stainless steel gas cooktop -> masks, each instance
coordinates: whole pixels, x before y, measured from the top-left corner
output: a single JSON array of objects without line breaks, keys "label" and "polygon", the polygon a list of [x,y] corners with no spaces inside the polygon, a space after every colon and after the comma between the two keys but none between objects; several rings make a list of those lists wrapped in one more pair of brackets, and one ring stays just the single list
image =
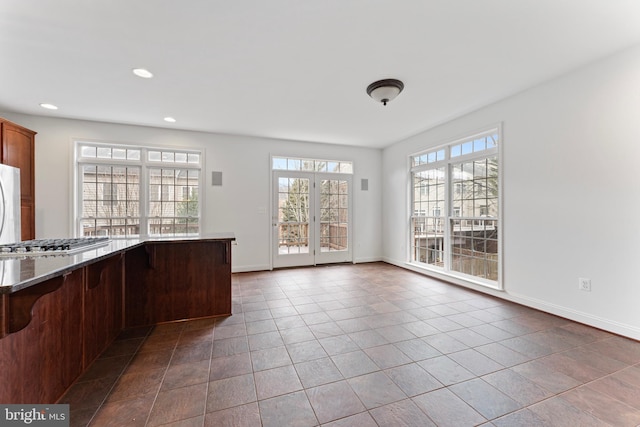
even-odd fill
[{"label": "stainless steel gas cooktop", "polygon": [[110,240],[108,237],[85,237],[83,238],[47,239],[41,239],[31,240],[8,244],[0,244],[0,257],[15,256],[65,255],[92,249],[108,244]]}]

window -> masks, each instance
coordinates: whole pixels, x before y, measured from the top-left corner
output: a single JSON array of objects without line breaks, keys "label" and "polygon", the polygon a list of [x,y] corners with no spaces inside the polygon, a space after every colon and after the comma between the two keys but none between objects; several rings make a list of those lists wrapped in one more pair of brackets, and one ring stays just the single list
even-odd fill
[{"label": "window", "polygon": [[104,235],[114,237],[125,237],[145,235],[188,235],[200,233],[200,209],[198,201],[200,188],[201,153],[194,151],[144,148],[84,142],[76,142],[77,164],[77,211],[76,216],[77,234],[81,236]]},{"label": "window", "polygon": [[499,279],[499,253],[498,249],[499,215],[499,183],[498,150],[499,128],[457,141],[430,151],[411,156],[412,205],[411,230],[411,261],[460,277],[470,277],[479,282],[495,286]]},{"label": "window", "polygon": [[352,162],[346,161],[337,161],[310,159],[292,158],[272,157],[272,170],[278,170],[301,171],[317,172],[340,173],[353,174],[353,166]]}]

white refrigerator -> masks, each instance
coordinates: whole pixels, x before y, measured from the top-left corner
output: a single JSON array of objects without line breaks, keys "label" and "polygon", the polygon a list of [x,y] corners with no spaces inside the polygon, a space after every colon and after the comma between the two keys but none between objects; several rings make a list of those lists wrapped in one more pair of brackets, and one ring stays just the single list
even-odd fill
[{"label": "white refrigerator", "polygon": [[20,200],[20,172],[18,168],[0,164],[0,244],[21,242],[21,223]]}]

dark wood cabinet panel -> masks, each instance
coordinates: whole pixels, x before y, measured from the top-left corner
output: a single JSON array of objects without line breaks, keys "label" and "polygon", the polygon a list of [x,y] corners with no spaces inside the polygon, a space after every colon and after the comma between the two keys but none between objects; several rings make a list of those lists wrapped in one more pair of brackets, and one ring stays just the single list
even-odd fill
[{"label": "dark wood cabinet panel", "polygon": [[0,152],[1,162],[20,169],[21,210],[22,240],[35,239],[35,181],[34,174],[35,132],[13,123],[0,118],[1,148]]},{"label": "dark wood cabinet panel", "polygon": [[234,238],[215,240],[149,242],[95,261],[67,273],[15,292],[0,294],[0,403],[55,403],[67,389],[117,336],[123,328],[205,317],[231,315],[231,242]]},{"label": "dark wood cabinet panel", "polygon": [[82,358],[82,328],[83,312],[78,309],[72,310],[71,307],[82,307],[82,287],[84,270],[80,269],[64,276],[54,278],[28,289],[4,296],[9,302],[9,310],[16,309],[25,304],[31,304],[34,295],[40,286],[57,289],[41,296],[37,299],[31,311],[31,320],[25,327],[0,339],[0,368],[3,378],[0,382],[0,403],[54,403],[82,372],[84,368]]},{"label": "dark wood cabinet panel", "polygon": [[107,347],[115,339],[122,329],[123,325],[123,255],[119,254],[105,260],[86,266],[86,275],[84,299],[84,364],[88,367]]},{"label": "dark wood cabinet panel", "polygon": [[204,317],[231,315],[231,280],[230,241],[190,241],[188,242],[177,242],[147,243],[144,248],[139,248],[126,252],[125,309],[125,327],[143,326],[166,322]]}]

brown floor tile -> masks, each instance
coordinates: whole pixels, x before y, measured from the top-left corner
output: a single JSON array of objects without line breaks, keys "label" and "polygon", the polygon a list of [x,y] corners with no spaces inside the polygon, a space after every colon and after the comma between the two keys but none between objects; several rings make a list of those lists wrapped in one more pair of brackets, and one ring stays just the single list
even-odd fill
[{"label": "brown floor tile", "polygon": [[292,344],[285,346],[293,363],[298,363],[312,360],[327,357],[327,354],[320,342],[314,339],[315,340]]},{"label": "brown floor tile", "polygon": [[385,369],[410,363],[413,361],[399,349],[392,344],[388,344],[382,346],[374,347],[363,350],[380,369]]},{"label": "brown floor tile", "polygon": [[169,367],[165,375],[161,388],[162,391],[179,388],[192,385],[209,382],[209,372],[210,360],[204,360],[202,361],[184,364],[173,365]]},{"label": "brown floor tile", "polygon": [[163,424],[162,427],[202,427],[205,419],[205,415],[199,416],[187,419],[181,420],[166,424]]},{"label": "brown floor tile", "polygon": [[567,356],[566,353],[556,353],[537,360],[536,359],[536,364],[546,368],[550,371],[559,372],[577,380],[579,383],[585,383],[602,377],[606,375],[606,372],[597,369],[589,364],[581,363],[577,363],[577,361]]},{"label": "brown floor tile", "polygon": [[157,369],[155,370],[146,370],[133,373],[126,373],[118,379],[109,395],[107,398],[107,402],[136,398],[146,395],[151,394],[155,395],[158,391],[165,373],[166,369]]},{"label": "brown floor tile", "polygon": [[427,343],[434,348],[440,352],[444,354],[452,353],[468,349],[468,346],[457,340],[449,335],[444,333],[440,333],[440,334],[428,336],[422,339]]},{"label": "brown floor tile", "polygon": [[243,337],[247,335],[246,327],[244,323],[238,323],[236,324],[227,325],[219,326],[215,327],[214,334],[214,341],[232,338]]},{"label": "brown floor tile", "polygon": [[355,351],[361,349],[349,336],[344,334],[333,336],[320,339],[318,340],[328,355],[335,355]]},{"label": "brown floor tile", "polygon": [[288,366],[282,367],[254,373],[255,382],[258,398],[260,400],[297,391],[303,388],[301,383],[293,366]]},{"label": "brown floor tile", "polygon": [[108,358],[118,356],[129,355],[133,355],[138,349],[145,339],[141,337],[142,338],[137,338],[117,340],[112,343],[100,356],[102,358]]},{"label": "brown floor tile", "polygon": [[483,345],[475,348],[475,350],[490,358],[505,367],[510,367],[530,361],[532,359],[498,343],[490,343],[492,344]]},{"label": "brown floor tile", "polygon": [[525,409],[518,411],[500,418],[493,420],[491,425],[498,427],[554,427],[552,424],[544,420],[528,409]]},{"label": "brown floor tile", "polygon": [[292,315],[294,316],[281,317],[274,319],[274,321],[279,331],[280,330],[290,329],[304,327],[307,325],[302,318],[298,315]]},{"label": "brown floor tile", "polygon": [[413,363],[405,365],[385,370],[385,372],[391,379],[407,396],[412,397],[421,394],[443,387],[443,385],[416,363]]},{"label": "brown floor tile", "polygon": [[161,391],[158,395],[152,409],[147,426],[154,426],[191,418],[204,414],[205,410],[205,402],[207,391],[207,383],[190,386],[173,390]]},{"label": "brown floor tile", "polygon": [[554,394],[539,385],[518,374],[510,369],[505,369],[482,377],[482,379],[506,395],[523,405],[530,405],[552,396]]},{"label": "brown floor tile", "polygon": [[158,351],[148,352],[141,352],[134,355],[124,372],[125,374],[136,373],[151,370],[166,369],[170,363],[173,353],[173,349],[169,348],[170,349],[162,349]]},{"label": "brown floor tile", "polygon": [[161,425],[174,427],[288,425],[372,426],[378,425],[472,425],[493,426],[634,425],[640,422],[640,343],[544,313],[383,263],[373,263],[232,274],[232,316],[178,322],[124,331],[61,399],[72,404],[72,426],[86,426],[95,415],[93,425]]},{"label": "brown floor tile", "polygon": [[640,410],[634,408],[606,394],[601,393],[588,386],[583,386],[567,392],[561,395],[561,398],[578,408],[614,426],[628,426],[632,427],[640,425]]},{"label": "brown floor tile", "polygon": [[440,389],[412,398],[413,402],[432,420],[440,427],[456,427],[477,425],[482,423],[487,420],[461,399],[447,389]]},{"label": "brown floor tile", "polygon": [[185,322],[183,334],[192,331],[203,329],[212,330],[217,323],[221,322],[225,319],[229,319],[230,322],[234,317],[236,321],[241,321],[241,316],[227,316],[229,317],[211,318],[207,318],[192,320]]},{"label": "brown floor tile", "polygon": [[469,380],[476,376],[453,360],[446,356],[441,356],[418,362],[420,366],[433,376],[441,383],[446,386]]},{"label": "brown floor tile", "polygon": [[609,357],[610,358],[615,359],[630,365],[640,363],[640,342],[616,336],[613,336],[612,338],[601,340],[587,346],[587,348]]},{"label": "brown floor tile", "polygon": [[263,333],[268,332],[277,331],[278,329],[273,319],[267,319],[251,322],[246,323],[246,331],[247,335],[251,335]]},{"label": "brown floor tile", "polygon": [[415,321],[417,322],[406,323],[401,326],[419,338],[440,333],[440,331],[432,326],[423,321]]},{"label": "brown floor tile", "polygon": [[284,344],[280,335],[278,331],[272,331],[248,336],[249,349],[252,351],[261,350],[274,347],[283,346]]},{"label": "brown floor tile", "polygon": [[347,378],[353,377],[377,371],[380,369],[363,351],[359,350],[349,353],[341,354],[333,356],[331,358],[336,366],[344,377]]},{"label": "brown floor tile", "polygon": [[347,381],[366,408],[370,409],[408,398],[384,372],[376,372],[352,378]]},{"label": "brown floor tile", "polygon": [[481,379],[476,378],[472,380],[450,386],[447,388],[462,399],[484,417],[489,420],[496,418],[521,408],[523,405],[515,401]]},{"label": "brown floor tile", "polygon": [[125,356],[119,356],[107,358],[99,358],[94,361],[88,369],[78,380],[78,382],[90,381],[102,378],[113,378],[114,380],[122,373],[132,357],[130,354]]},{"label": "brown floor tile", "polygon": [[486,374],[500,370],[504,368],[504,366],[477,351],[472,349],[470,349],[450,354],[447,356],[462,366],[473,373],[477,376],[486,375]]},{"label": "brown floor tile", "polygon": [[500,344],[526,356],[532,359],[543,357],[552,353],[552,350],[548,347],[542,346],[526,339],[523,337],[517,337],[501,341]]},{"label": "brown floor tile", "polygon": [[209,380],[216,380],[246,374],[252,372],[252,366],[249,352],[215,358],[211,359]]},{"label": "brown floor tile", "polygon": [[358,414],[343,418],[329,423],[323,424],[323,427],[377,427],[379,426],[369,413],[370,412],[363,412]]},{"label": "brown floor tile", "polygon": [[589,414],[575,407],[560,397],[554,397],[528,407],[536,416],[555,427],[574,427],[578,426],[585,427],[602,427],[607,425],[604,421],[600,420]]},{"label": "brown floor tile", "polygon": [[635,386],[625,381],[621,380],[619,376],[609,376],[587,384],[589,388],[614,398],[636,409],[640,409],[640,385]]},{"label": "brown floor tile", "polygon": [[305,390],[310,402],[320,423],[325,423],[362,412],[366,409],[346,381],[341,381]]},{"label": "brown floor tile", "polygon": [[155,395],[149,395],[129,400],[123,400],[105,404],[97,412],[91,422],[91,427],[98,427],[145,426],[154,402]]},{"label": "brown floor tile", "polygon": [[243,353],[248,353],[249,349],[248,342],[246,337],[236,337],[232,338],[217,340],[214,341],[213,346],[212,356],[213,358],[232,355]]},{"label": "brown floor tile", "polygon": [[192,330],[186,330],[182,332],[178,340],[178,347],[185,346],[194,346],[194,345],[211,343],[213,339],[213,325],[209,328],[204,328]]},{"label": "brown floor tile", "polygon": [[117,340],[122,340],[138,338],[145,338],[149,334],[153,327],[149,326],[144,327],[132,328],[122,330],[116,339]]},{"label": "brown floor tile", "polygon": [[75,409],[88,408],[93,408],[98,407],[109,394],[116,381],[116,378],[103,378],[84,382],[74,383],[60,400],[59,403],[68,404]]},{"label": "brown floor tile", "polygon": [[93,407],[78,408],[80,407],[70,406],[70,427],[83,427],[88,426],[91,420],[94,416],[100,405],[97,405]]},{"label": "brown floor tile", "polygon": [[[263,309],[265,310],[252,311],[244,313],[243,312],[244,318],[245,322],[251,322],[263,320],[268,319],[272,319],[273,317],[270,310],[268,309]],[[228,325],[223,325],[226,326]]]},{"label": "brown floor tile", "polygon": [[261,425],[261,420],[257,402],[252,403],[206,414],[205,417],[204,427],[255,427]]},{"label": "brown floor tile", "polygon": [[284,329],[280,330],[280,334],[283,341],[286,345],[315,340],[316,338],[309,328],[305,325],[306,326],[288,329]]},{"label": "brown floor tile", "polygon": [[437,426],[420,409],[413,401],[407,399],[376,408],[369,411],[379,426],[395,426],[418,427],[424,427]]},{"label": "brown floor tile", "polygon": [[180,336],[180,333],[176,333],[156,334],[151,333],[143,342],[138,350],[138,354],[145,352],[171,352],[176,346]]},{"label": "brown floor tile", "polygon": [[361,349],[365,349],[371,347],[387,344],[390,342],[377,332],[378,331],[366,329],[348,334],[352,341],[356,343]]},{"label": "brown floor tile", "polygon": [[318,421],[304,391],[297,392],[260,401],[259,404],[261,418],[263,427],[280,427],[284,426],[309,427],[318,426]]},{"label": "brown floor tile", "polygon": [[256,389],[256,385],[252,374],[245,374],[247,375],[236,376],[210,382],[209,384],[206,409],[207,412],[212,412],[257,401]]},{"label": "brown floor tile", "polygon": [[304,388],[309,388],[344,379],[344,378],[338,369],[330,358],[328,357],[300,363],[294,365],[299,378]]},{"label": "brown floor tile", "polygon": [[[417,336],[412,333],[401,325],[394,325],[376,329],[376,331],[382,336],[390,343],[394,343],[398,342],[417,338]],[[410,323],[415,323],[414,321]]]},{"label": "brown floor tile", "polygon": [[484,336],[495,342],[504,340],[509,339],[514,337],[514,335],[504,330],[490,324],[484,324],[472,327],[469,329]]},{"label": "brown floor tile", "polygon": [[202,343],[194,345],[184,346],[178,346],[174,351],[170,364],[173,365],[196,362],[204,360],[209,360],[211,357],[213,344],[209,342],[207,343]]},{"label": "brown floor tile", "polygon": [[282,346],[283,347],[277,347],[255,351],[250,353],[252,361],[253,369],[255,372],[274,368],[293,364],[286,347]]}]

